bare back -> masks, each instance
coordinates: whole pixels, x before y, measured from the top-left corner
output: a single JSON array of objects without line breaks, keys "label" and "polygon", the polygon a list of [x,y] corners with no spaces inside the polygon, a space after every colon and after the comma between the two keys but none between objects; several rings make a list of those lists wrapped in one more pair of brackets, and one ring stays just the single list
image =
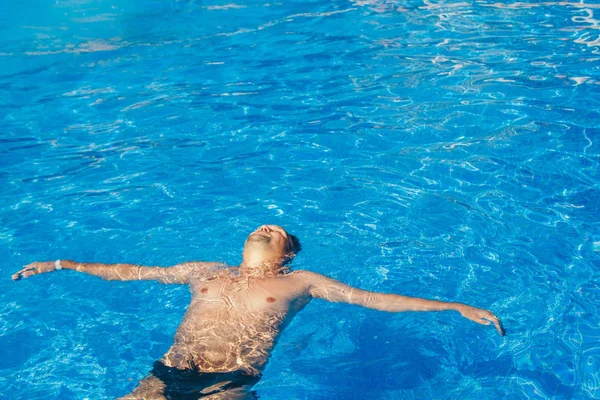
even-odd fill
[{"label": "bare back", "polygon": [[259,277],[236,276],[233,269],[218,271],[213,278],[194,278],[190,283],[192,298],[190,305],[175,335],[174,344],[164,357],[164,364],[181,369],[188,368],[206,372],[222,372],[242,370],[254,375],[260,373],[268,360],[269,354],[279,334],[295,314],[310,301],[307,284],[301,276],[301,271],[273,277]]}]

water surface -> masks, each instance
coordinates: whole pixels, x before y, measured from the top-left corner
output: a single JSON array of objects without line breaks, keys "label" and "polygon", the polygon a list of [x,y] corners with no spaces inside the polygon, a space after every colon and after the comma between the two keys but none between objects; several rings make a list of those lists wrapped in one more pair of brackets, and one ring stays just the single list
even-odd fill
[{"label": "water surface", "polygon": [[509,335],[504,338],[453,313],[390,314],[316,301],[309,305],[283,334],[261,382],[255,387],[263,399],[437,399],[458,398],[505,399],[600,398],[599,255],[600,178],[597,171],[600,149],[599,120],[600,7],[596,4],[561,2],[325,1],[128,1],[98,2],[85,0],[48,2],[27,1],[5,5],[0,18],[0,268],[0,393],[2,398],[109,399],[129,392],[168,348],[190,297],[186,288],[143,282],[107,282],[67,270],[14,283],[9,276],[24,264],[37,260],[67,259],[169,266],[189,259],[239,263],[244,237],[261,223],[278,223],[301,238],[304,249],[293,264],[366,289],[469,303],[492,310],[503,319]]}]

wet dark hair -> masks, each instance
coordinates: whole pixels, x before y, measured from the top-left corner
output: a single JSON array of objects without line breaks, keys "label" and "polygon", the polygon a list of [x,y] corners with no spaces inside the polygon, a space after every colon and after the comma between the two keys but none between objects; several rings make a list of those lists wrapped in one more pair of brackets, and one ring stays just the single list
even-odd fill
[{"label": "wet dark hair", "polygon": [[287,236],[289,236],[291,243],[291,248],[287,249],[296,256],[302,249],[301,242],[300,244],[299,238],[294,235],[290,234]]},{"label": "wet dark hair", "polygon": [[285,265],[289,265],[294,258],[297,254],[297,253],[301,251],[301,245],[299,239],[294,235],[292,235],[288,233],[288,239],[289,237],[288,245],[286,250],[287,254],[284,257],[283,264]]}]

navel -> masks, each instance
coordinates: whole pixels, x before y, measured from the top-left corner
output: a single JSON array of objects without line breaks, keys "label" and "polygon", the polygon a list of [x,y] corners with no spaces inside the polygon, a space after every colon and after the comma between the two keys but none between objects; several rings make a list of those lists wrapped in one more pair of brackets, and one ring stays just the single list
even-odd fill
[{"label": "navel", "polygon": [[205,294],[209,291],[208,290],[207,288],[203,288],[199,291],[203,294]]},{"label": "navel", "polygon": [[272,303],[276,301],[277,300],[273,297],[267,297],[266,300],[267,302]]}]

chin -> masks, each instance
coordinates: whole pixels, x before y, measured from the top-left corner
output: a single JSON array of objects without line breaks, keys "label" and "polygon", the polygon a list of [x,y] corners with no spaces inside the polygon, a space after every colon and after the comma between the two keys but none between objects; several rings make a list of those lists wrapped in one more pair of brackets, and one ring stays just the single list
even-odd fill
[{"label": "chin", "polygon": [[253,233],[249,235],[248,239],[259,240],[270,238],[268,236],[257,232],[258,233]]},{"label": "chin", "polygon": [[248,237],[247,242],[261,243],[263,245],[271,243],[271,237],[262,235],[260,234],[252,234]]}]

